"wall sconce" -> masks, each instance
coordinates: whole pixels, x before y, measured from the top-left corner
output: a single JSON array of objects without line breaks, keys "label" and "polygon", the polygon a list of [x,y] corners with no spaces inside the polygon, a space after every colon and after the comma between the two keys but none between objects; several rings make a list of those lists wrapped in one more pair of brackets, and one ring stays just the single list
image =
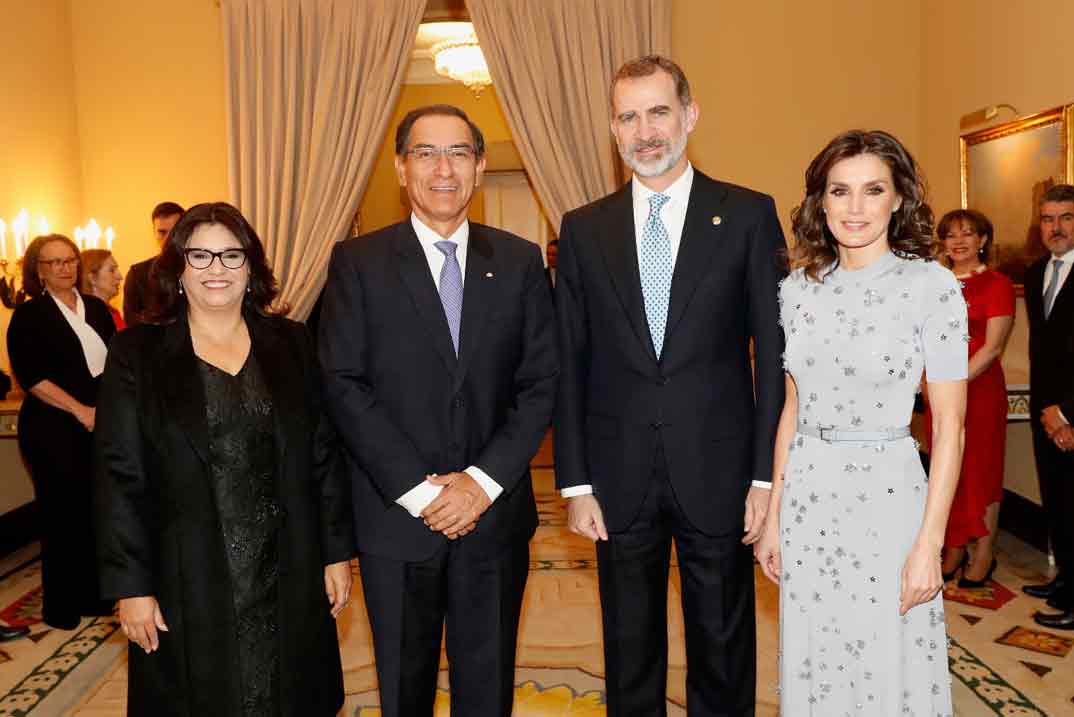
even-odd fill
[{"label": "wall sconce", "polygon": [[1000,104],[987,106],[961,116],[960,121],[960,129],[964,130],[975,125],[992,120],[997,117],[1000,109],[1010,109],[1015,116],[1019,115],[1017,110],[1014,106],[1004,103]]}]

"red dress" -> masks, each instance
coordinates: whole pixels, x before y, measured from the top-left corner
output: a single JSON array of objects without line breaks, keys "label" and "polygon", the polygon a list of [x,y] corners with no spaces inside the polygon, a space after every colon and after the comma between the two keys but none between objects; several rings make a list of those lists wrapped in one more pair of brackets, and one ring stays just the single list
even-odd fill
[{"label": "red dress", "polygon": [[[965,426],[965,445],[961,473],[946,529],[945,546],[960,547],[977,538],[990,535],[984,519],[988,505],[1001,501],[1003,493],[1006,423],[1008,406],[1005,379],[999,358],[968,384]],[[986,270],[960,281],[967,304],[969,324],[969,354],[970,358],[985,345],[988,320],[993,317],[1013,316],[1015,312],[1015,296],[1013,284],[1005,275],[993,270]],[[927,413],[925,423],[931,443],[931,415]]]}]

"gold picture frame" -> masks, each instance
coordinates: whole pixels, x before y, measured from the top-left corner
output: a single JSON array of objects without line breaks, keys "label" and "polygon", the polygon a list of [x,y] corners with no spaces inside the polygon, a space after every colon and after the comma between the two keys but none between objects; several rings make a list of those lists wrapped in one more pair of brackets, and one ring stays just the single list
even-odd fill
[{"label": "gold picture frame", "polygon": [[1039,234],[1038,208],[1040,196],[1052,185],[1058,183],[1074,183],[1074,104],[1068,104],[1013,121],[963,134],[960,138],[961,202],[963,208],[973,208],[985,214],[993,223],[995,230],[991,261],[994,267],[1011,278],[1021,296],[1025,270],[1045,253]]}]

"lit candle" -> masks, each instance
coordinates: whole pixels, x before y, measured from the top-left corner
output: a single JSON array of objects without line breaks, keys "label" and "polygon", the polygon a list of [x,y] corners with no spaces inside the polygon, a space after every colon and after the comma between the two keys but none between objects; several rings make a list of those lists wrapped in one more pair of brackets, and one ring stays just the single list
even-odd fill
[{"label": "lit candle", "polygon": [[84,230],[80,227],[75,227],[74,232],[74,240],[80,251],[81,251],[85,248],[84,243],[85,235]]},{"label": "lit candle", "polygon": [[22,209],[12,223],[12,229],[14,236],[16,257],[21,259],[26,250],[28,241],[29,220],[29,216],[26,209]]},{"label": "lit candle", "polygon": [[104,234],[106,238],[106,249],[111,252],[115,234],[113,229],[110,225],[105,230]]},{"label": "lit candle", "polygon": [[7,254],[6,235],[7,227],[3,219],[0,219],[0,259],[6,261],[8,257]]},{"label": "lit candle", "polygon": [[86,247],[89,248],[95,249],[99,248],[99,242],[101,234],[101,230],[95,219],[91,218],[85,229],[85,233]]},{"label": "lit candle", "polygon": [[38,235],[48,235],[50,232],[50,226],[48,220],[43,216],[39,216],[38,225]]}]

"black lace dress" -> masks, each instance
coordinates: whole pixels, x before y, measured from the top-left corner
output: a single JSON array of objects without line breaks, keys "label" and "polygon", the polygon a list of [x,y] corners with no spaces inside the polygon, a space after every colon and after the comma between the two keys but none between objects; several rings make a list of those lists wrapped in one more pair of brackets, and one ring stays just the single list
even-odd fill
[{"label": "black lace dress", "polygon": [[260,717],[280,714],[277,586],[279,577],[278,542],[280,512],[276,488],[276,449],[272,400],[252,352],[240,371],[235,377],[199,359],[208,413],[210,470],[230,568],[241,692],[242,716]]}]

